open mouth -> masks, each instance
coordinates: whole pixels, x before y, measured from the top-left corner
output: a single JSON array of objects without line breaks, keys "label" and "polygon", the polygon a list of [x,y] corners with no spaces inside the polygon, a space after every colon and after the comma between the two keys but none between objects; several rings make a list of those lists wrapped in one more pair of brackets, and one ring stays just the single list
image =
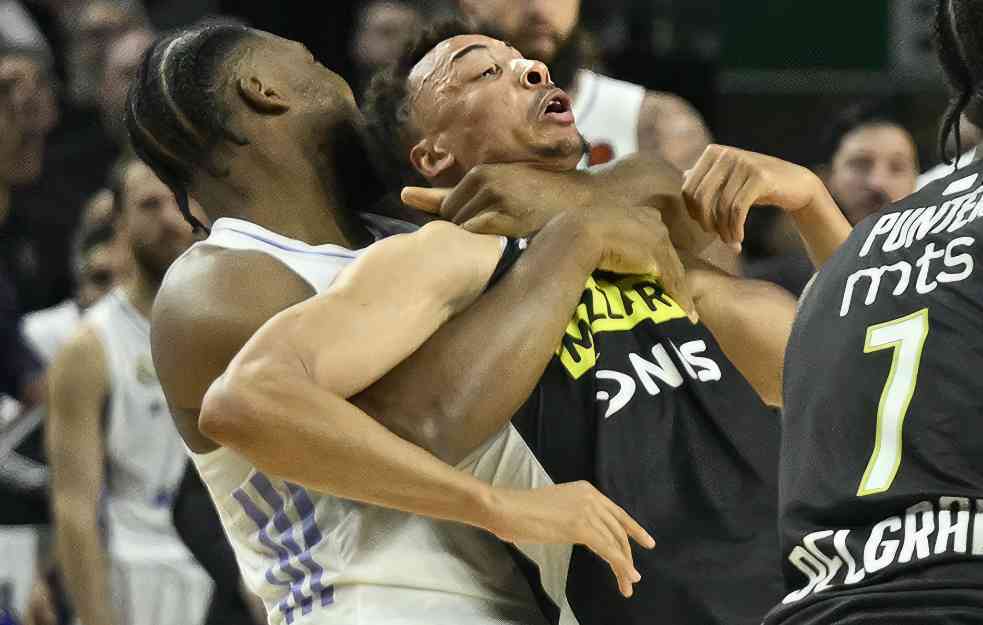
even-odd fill
[{"label": "open mouth", "polygon": [[557,89],[549,92],[543,97],[542,111],[541,115],[545,118],[565,125],[574,123],[574,116],[572,110],[572,102],[569,96],[561,90]]}]

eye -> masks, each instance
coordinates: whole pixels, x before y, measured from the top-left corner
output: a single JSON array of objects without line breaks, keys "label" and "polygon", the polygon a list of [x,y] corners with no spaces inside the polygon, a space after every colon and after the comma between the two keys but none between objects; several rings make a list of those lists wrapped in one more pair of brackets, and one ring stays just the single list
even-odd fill
[{"label": "eye", "polygon": [[495,65],[490,67],[481,73],[480,78],[495,77],[501,72],[501,68],[497,65]]}]

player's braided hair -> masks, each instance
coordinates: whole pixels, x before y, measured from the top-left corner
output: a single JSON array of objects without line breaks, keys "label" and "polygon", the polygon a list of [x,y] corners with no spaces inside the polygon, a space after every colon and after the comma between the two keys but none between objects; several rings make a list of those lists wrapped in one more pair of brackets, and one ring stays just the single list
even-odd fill
[{"label": "player's braided hair", "polygon": [[[943,117],[939,137],[939,143],[942,160],[947,164],[953,163],[946,150],[947,140],[951,133],[955,132],[956,158],[961,153],[960,132],[960,117],[970,106],[974,110],[983,105],[983,46],[980,37],[983,32],[983,4],[978,0],[939,0],[936,13],[935,34],[939,58],[947,80],[954,93]],[[983,121],[974,119],[975,124]]]},{"label": "player's braided hair", "polygon": [[202,168],[215,177],[228,176],[228,169],[214,160],[214,149],[222,140],[245,146],[249,141],[229,128],[228,121],[231,111],[222,98],[225,68],[239,58],[246,40],[257,35],[252,29],[234,22],[210,22],[169,34],[158,40],[145,56],[137,77],[130,87],[125,114],[126,125],[135,152],[174,193],[182,214],[195,231],[208,229],[190,212],[187,192],[195,170]]},{"label": "player's braided hair", "polygon": [[407,47],[393,65],[377,73],[372,80],[366,94],[364,110],[368,124],[368,133],[373,154],[385,179],[401,184],[419,185],[425,182],[410,164],[409,153],[415,138],[409,123],[408,96],[407,82],[412,69],[439,43],[452,37],[479,32],[473,25],[460,19],[450,19],[436,22]]}]

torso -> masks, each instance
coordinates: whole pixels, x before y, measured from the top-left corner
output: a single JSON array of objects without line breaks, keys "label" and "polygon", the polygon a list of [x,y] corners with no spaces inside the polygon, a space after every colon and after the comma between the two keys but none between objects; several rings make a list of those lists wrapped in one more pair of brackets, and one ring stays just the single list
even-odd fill
[{"label": "torso", "polygon": [[780,524],[787,596],[766,622],[803,624],[843,622],[894,623],[976,622],[983,619],[983,469],[983,433],[978,422],[983,406],[978,374],[983,368],[982,320],[983,284],[977,264],[983,227],[983,164],[976,162],[861,222],[838,252],[825,266],[804,298],[788,348],[785,369],[785,422],[781,469]]},{"label": "torso", "polygon": [[780,595],[780,576],[777,569],[775,519],[778,418],[762,402],[726,357],[705,327],[692,324],[653,278],[596,273],[590,280],[562,342],[532,398],[512,422],[555,482],[588,479],[652,532],[659,544],[653,552],[635,550],[635,562],[643,578],[631,600],[625,601],[618,594],[603,563],[578,546],[573,551],[566,590],[571,604],[581,623],[650,623],[655,614],[676,623],[755,624]]}]

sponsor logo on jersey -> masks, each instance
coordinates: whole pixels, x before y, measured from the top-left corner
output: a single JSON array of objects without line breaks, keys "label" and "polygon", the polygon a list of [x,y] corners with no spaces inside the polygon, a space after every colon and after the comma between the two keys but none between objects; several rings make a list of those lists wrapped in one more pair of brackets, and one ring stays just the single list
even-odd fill
[{"label": "sponsor logo on jersey", "polygon": [[556,352],[560,361],[571,376],[576,380],[595,367],[598,356],[594,339],[595,334],[606,332],[628,332],[647,319],[657,324],[675,319],[686,318],[686,312],[663,291],[662,287],[655,278],[647,276],[635,276],[621,277],[610,280],[600,275],[589,277],[580,302]]},{"label": "sponsor logo on jersey", "polygon": [[[943,284],[960,282],[970,277],[975,267],[973,253],[975,238],[968,233],[949,240],[931,241],[923,245],[921,256],[913,263],[903,259],[891,264],[859,269],[847,277],[840,306],[840,317],[846,317],[857,305],[871,306],[883,292],[881,284],[886,275],[893,278],[892,296],[898,297],[912,290],[921,296],[930,293]],[[862,259],[868,256],[872,249],[878,248],[883,254],[911,248],[930,235],[954,234],[983,216],[983,185],[971,191],[931,206],[924,206],[886,214],[879,217],[870,231],[858,255]],[[959,180],[949,186],[959,190]]]},{"label": "sponsor logo on jersey", "polygon": [[628,354],[626,366],[630,373],[625,373],[613,370],[597,370],[596,377],[599,387],[610,387],[607,390],[603,388],[597,392],[596,399],[601,402],[607,402],[604,418],[610,418],[631,402],[638,390],[638,381],[648,396],[655,396],[661,393],[662,388],[674,389],[680,387],[684,380],[683,374],[669,355],[669,350],[673,351],[688,377],[695,382],[708,382],[721,380],[721,369],[714,360],[703,355],[708,350],[704,340],[692,340],[684,343],[678,347],[671,341],[665,341],[669,348],[659,342],[651,348],[651,357],[645,357],[633,352]]},{"label": "sponsor logo on jersey", "polygon": [[[869,528],[857,529],[824,530],[806,534],[788,555],[789,562],[807,578],[806,584],[783,599],[785,605],[834,587],[854,585],[890,567],[923,561],[928,558],[955,554],[978,557],[983,555],[983,500],[954,496],[944,496],[936,500],[920,502],[906,509],[904,514],[886,518]],[[856,534],[863,533],[858,543]]]}]

